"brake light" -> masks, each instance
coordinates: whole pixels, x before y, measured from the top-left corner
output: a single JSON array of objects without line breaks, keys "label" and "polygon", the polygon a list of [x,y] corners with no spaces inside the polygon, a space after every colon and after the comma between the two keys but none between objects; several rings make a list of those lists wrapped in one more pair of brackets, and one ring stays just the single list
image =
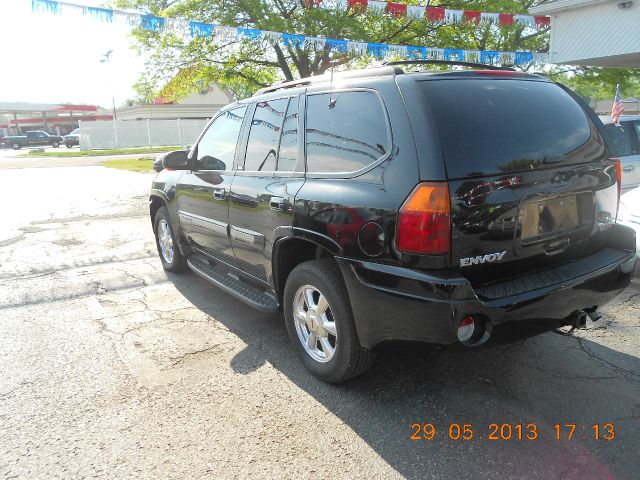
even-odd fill
[{"label": "brake light", "polygon": [[616,174],[617,187],[618,197],[618,202],[620,201],[621,191],[622,173],[622,169],[621,162],[619,158],[611,158],[614,162],[614,166]]},{"label": "brake light", "polygon": [[474,70],[474,74],[480,75],[497,76],[523,76],[523,72],[516,71],[510,70]]},{"label": "brake light", "polygon": [[444,182],[425,182],[417,185],[399,210],[397,229],[396,242],[397,249],[402,252],[432,255],[441,255],[450,253],[451,236],[450,231],[450,201],[448,184]]}]

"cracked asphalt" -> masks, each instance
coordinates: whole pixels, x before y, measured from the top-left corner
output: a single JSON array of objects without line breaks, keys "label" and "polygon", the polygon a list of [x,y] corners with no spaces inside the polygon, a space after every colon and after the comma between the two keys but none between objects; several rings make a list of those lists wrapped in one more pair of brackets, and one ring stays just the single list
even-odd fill
[{"label": "cracked asphalt", "polygon": [[[147,212],[147,194],[152,176],[91,166],[61,168],[48,167],[0,170],[5,196],[1,207],[0,256],[0,474],[4,478],[293,478],[566,479],[638,479],[640,474],[640,277],[605,311],[605,317],[572,337],[549,333],[498,348],[465,350],[408,344],[383,345],[371,372],[341,387],[325,385],[306,374],[289,346],[281,316],[256,312],[192,274],[166,275],[158,260]],[[537,424],[537,439],[490,440],[491,424]],[[433,440],[411,441],[412,424],[434,424],[437,433]],[[475,438],[452,440],[448,434],[450,424],[470,424]],[[615,425],[615,439],[603,440],[606,423]],[[561,424],[563,440],[555,440],[555,424]],[[565,423],[577,425],[571,441]],[[601,425],[599,441],[594,438],[594,424]]]}]

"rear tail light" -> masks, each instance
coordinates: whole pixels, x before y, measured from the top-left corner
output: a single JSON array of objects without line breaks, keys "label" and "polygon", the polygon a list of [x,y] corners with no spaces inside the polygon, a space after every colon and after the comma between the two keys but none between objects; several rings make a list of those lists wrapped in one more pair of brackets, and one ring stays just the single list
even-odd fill
[{"label": "rear tail light", "polygon": [[617,186],[618,196],[618,202],[620,201],[621,191],[622,173],[622,169],[621,162],[619,158],[612,158],[613,162],[614,160],[614,164],[616,175]]},{"label": "rear tail light", "polygon": [[398,218],[396,241],[397,250],[408,253],[431,255],[441,255],[450,253],[451,236],[450,231],[450,201],[448,185],[446,182],[425,182],[417,185],[401,207]]}]

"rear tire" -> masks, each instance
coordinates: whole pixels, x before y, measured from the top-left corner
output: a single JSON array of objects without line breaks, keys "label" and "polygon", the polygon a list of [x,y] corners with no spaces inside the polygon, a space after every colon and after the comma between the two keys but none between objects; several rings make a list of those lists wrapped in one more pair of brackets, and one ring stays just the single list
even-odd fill
[{"label": "rear tire", "polygon": [[15,144],[12,144],[12,149],[17,150],[19,150],[21,147],[21,145],[17,143],[13,143]]},{"label": "rear tire", "polygon": [[66,147],[70,149],[71,147],[72,149],[72,145],[70,144],[65,144]]},{"label": "rear tire", "polygon": [[59,147],[59,143],[57,142],[52,142],[52,146],[55,148],[58,148]]},{"label": "rear tire", "polygon": [[374,357],[374,353],[362,347],[359,342],[349,300],[341,274],[333,259],[323,259],[303,263],[294,268],[287,279],[284,295],[284,307],[286,328],[293,347],[306,369],[319,379],[329,383],[341,383],[362,374],[370,367]]},{"label": "rear tire", "polygon": [[158,209],[154,218],[154,231],[156,239],[156,244],[158,251],[164,270],[177,273],[186,271],[188,267],[185,258],[180,251],[171,224],[168,211],[165,205]]}]

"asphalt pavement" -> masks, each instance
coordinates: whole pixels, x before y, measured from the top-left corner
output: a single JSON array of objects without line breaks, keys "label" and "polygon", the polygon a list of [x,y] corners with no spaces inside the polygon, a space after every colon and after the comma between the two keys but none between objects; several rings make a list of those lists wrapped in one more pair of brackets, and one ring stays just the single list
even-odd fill
[{"label": "asphalt pavement", "polygon": [[[407,343],[382,346],[371,371],[344,386],[330,386],[313,379],[301,366],[289,344],[281,316],[258,313],[192,274],[165,274],[159,262],[148,216],[147,196],[152,176],[94,166],[51,167],[47,160],[27,168],[2,167],[15,160],[0,159],[4,195],[0,210],[5,226],[0,232],[0,472],[2,478],[356,478],[497,479],[638,479],[640,456],[640,277],[605,311],[605,318],[571,337],[548,333],[509,345],[488,349],[437,348]],[[421,440],[410,439],[419,427]]]}]

